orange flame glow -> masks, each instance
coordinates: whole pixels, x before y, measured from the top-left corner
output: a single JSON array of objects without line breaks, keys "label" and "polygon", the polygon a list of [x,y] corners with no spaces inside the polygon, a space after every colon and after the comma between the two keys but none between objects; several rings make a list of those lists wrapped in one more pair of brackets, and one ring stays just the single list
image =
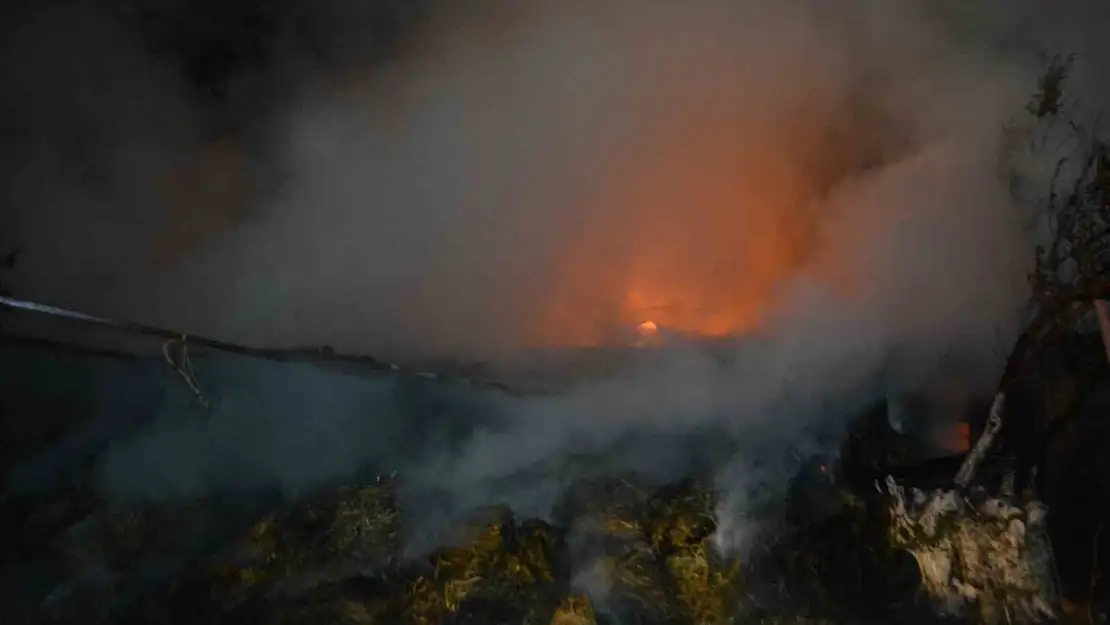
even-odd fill
[{"label": "orange flame glow", "polygon": [[787,150],[770,144],[756,151],[740,142],[690,131],[676,134],[622,166],[604,184],[597,201],[606,208],[593,211],[559,260],[551,306],[536,342],[566,345],[593,345],[605,342],[611,327],[635,328],[647,317],[657,326],[702,336],[740,335],[759,326],[772,306],[779,286],[808,262],[816,249],[813,217],[808,215],[820,187]]},{"label": "orange flame glow", "polygon": [[647,317],[662,328],[703,336],[739,335],[760,327],[771,316],[786,283],[800,273],[830,284],[836,292],[846,292],[856,280],[843,263],[830,262],[823,229],[835,221],[835,203],[826,202],[832,188],[875,159],[878,149],[852,103],[834,101],[841,96],[819,93],[797,98],[771,91],[724,93],[730,87],[719,84],[712,98],[696,99],[678,84],[652,102],[651,122],[628,133],[623,144],[602,159],[574,211],[575,221],[557,257],[542,319],[532,334],[532,344],[592,345],[609,341],[613,327],[633,328]]}]

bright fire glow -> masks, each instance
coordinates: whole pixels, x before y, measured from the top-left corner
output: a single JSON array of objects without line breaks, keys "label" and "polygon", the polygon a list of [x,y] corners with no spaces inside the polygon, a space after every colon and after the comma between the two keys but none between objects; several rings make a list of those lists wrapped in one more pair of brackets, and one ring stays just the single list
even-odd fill
[{"label": "bright fire glow", "polygon": [[[757,328],[768,314],[778,288],[810,261],[816,249],[811,217],[806,214],[814,195],[811,184],[786,154],[775,155],[773,148],[752,151],[758,159],[727,154],[711,137],[672,138],[677,145],[644,150],[651,154],[685,154],[685,162],[662,158],[659,163],[641,163],[606,184],[597,201],[607,207],[588,214],[587,222],[559,257],[546,323],[538,342],[568,346],[596,345],[610,341],[616,328],[645,328],[642,320],[686,334],[715,337],[743,334]],[[697,141],[707,155],[699,157],[695,148],[680,149],[684,141]]]},{"label": "bright fire glow", "polygon": [[848,293],[856,280],[844,270],[849,266],[827,257],[825,226],[838,206],[826,202],[830,187],[842,179],[865,148],[855,142],[854,127],[835,127],[840,121],[812,109],[806,101],[767,103],[767,116],[742,115],[714,100],[693,101],[680,88],[658,98],[659,113],[651,116],[654,125],[642,127],[591,174],[590,186],[573,209],[574,225],[565,230],[544,302],[543,317],[532,331],[532,344],[587,346],[613,341],[619,328],[635,328],[645,320],[684,334],[716,337],[741,335],[757,329],[773,314],[785,285],[801,274],[830,284],[837,292]]}]

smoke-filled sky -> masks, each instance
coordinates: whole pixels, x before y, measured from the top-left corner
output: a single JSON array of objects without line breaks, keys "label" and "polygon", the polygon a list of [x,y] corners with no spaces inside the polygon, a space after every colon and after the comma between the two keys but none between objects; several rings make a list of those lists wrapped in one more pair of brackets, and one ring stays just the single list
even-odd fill
[{"label": "smoke-filled sky", "polygon": [[[1060,44],[1062,25],[1034,31],[1038,6],[862,1],[843,3],[700,0],[696,2],[424,3],[216,4],[136,0],[107,9],[92,2],[33,6],[9,21],[4,58],[6,124],[3,236],[22,251],[13,286],[23,296],[264,345],[327,343],[350,351],[477,358],[525,347],[594,344],[645,318],[683,330],[715,334],[747,330],[788,313],[793,290],[817,288],[876,313],[896,333],[983,333],[1009,311],[1028,250],[998,173],[1000,127],[1019,115],[1043,64],[1031,45],[1090,47],[1080,33]],[[1094,28],[1075,2],[1075,9],[1050,11]]]},{"label": "smoke-filled sky", "polygon": [[[413,460],[416,479],[462,490],[482,485],[565,449],[605,445],[640,425],[681,432],[706,424],[785,423],[778,400],[850,392],[893,362],[910,378],[931,378],[945,357],[970,365],[972,385],[990,386],[1021,309],[1033,243],[1025,223],[1029,213],[1010,193],[1010,166],[1037,184],[1056,156],[1011,154],[1003,129],[1029,123],[1023,111],[1052,52],[1080,54],[1070,93],[1095,109],[1107,93],[1097,81],[1107,11],[1100,2],[980,2],[765,0],[610,0],[423,2],[236,3],[134,0],[105,7],[89,2],[29,4],[4,20],[1,237],[22,253],[9,286],[18,296],[263,346],[323,344],[400,359],[509,357],[526,348],[602,344],[643,320],[694,334],[746,334],[756,339],[727,367],[686,350],[649,362],[616,382],[598,383],[563,397],[512,404],[509,426],[474,437],[450,454]],[[231,459],[238,443],[286,471],[282,453],[216,420],[210,437],[154,432],[116,455],[121,476],[171,445],[185,473],[206,462],[205,440],[222,440]],[[309,426],[292,416],[273,427],[275,440]],[[319,428],[343,426],[313,414]]]}]

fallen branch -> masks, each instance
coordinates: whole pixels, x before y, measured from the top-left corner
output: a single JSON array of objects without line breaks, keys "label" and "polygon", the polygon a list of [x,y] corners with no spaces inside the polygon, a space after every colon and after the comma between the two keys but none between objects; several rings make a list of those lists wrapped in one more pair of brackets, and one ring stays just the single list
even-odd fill
[{"label": "fallen branch", "polygon": [[977,469],[996,438],[1002,426],[1002,411],[1005,405],[1005,391],[998,391],[995,396],[984,431],[977,442],[975,446],[967,456],[955,478],[955,484],[961,489],[966,488],[974,477]]}]

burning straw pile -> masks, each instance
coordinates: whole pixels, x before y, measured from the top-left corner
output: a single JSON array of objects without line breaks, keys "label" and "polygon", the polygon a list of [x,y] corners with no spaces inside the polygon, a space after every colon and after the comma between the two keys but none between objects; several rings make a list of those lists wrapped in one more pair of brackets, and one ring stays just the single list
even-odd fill
[{"label": "burning straw pile", "polygon": [[346,487],[323,493],[291,508],[267,515],[252,526],[246,539],[221,559],[219,569],[226,583],[220,590],[225,591],[229,602],[253,594],[294,593],[300,589],[343,579],[364,569],[381,567],[393,558],[400,545],[400,521],[391,483],[380,481],[376,484]]},{"label": "burning straw pile", "polygon": [[661,488],[647,489],[626,480],[602,480],[580,484],[572,490],[565,514],[573,515],[572,538],[577,545],[571,552],[572,559],[589,563],[600,583],[607,591],[606,602],[616,612],[630,615],[644,622],[676,622],[702,624],[726,622],[738,614],[741,604],[739,598],[738,561],[722,557],[715,550],[709,538],[716,528],[714,513],[717,498],[705,483],[693,480]]},{"label": "burning straw pile", "polygon": [[[232,544],[180,569],[161,584],[120,584],[139,553],[166,543],[164,538],[199,518],[213,518],[213,503],[177,508],[173,514],[154,509],[104,515],[101,532],[69,533],[65,545],[76,553],[92,553],[116,569],[116,579],[54,600],[54,622],[69,622],[78,614],[85,623],[263,623],[277,625],[407,625],[511,623],[525,625],[596,625],[616,622],[712,625],[727,623],[840,623],[860,612],[847,604],[883,590],[848,589],[854,577],[845,566],[864,553],[905,549],[915,557],[922,576],[916,602],[933,614],[986,623],[1033,623],[1053,616],[1056,600],[1047,541],[1041,532],[1042,511],[1034,504],[1018,509],[997,498],[966,506],[954,491],[908,501],[903,489],[889,479],[885,493],[840,497],[842,512],[812,522],[803,541],[788,533],[770,548],[785,559],[827,574],[785,581],[795,593],[778,607],[761,604],[748,593],[749,576],[763,573],[713,548],[717,495],[707,482],[694,479],[657,487],[631,478],[586,479],[571,486],[549,522],[516,518],[509,509],[495,509],[460,529],[461,541],[415,560],[402,558],[405,517],[395,495],[398,483],[392,479],[325,490],[261,516]],[[885,505],[891,513],[882,527],[859,520]],[[816,584],[825,600],[807,603],[797,589]],[[69,559],[74,569],[100,566],[90,557]],[[894,578],[882,557],[872,578]],[[826,481],[819,488],[843,490]],[[835,528],[852,527],[846,535]]]},{"label": "burning straw pile", "polygon": [[[415,561],[401,559],[404,515],[394,496],[396,482],[384,480],[375,483],[328,490],[263,516],[228,547],[180,570],[168,582],[146,587],[106,611],[88,610],[93,596],[106,606],[119,585],[97,585],[55,601],[54,622],[67,621],[79,613],[85,622],[221,622],[393,624],[478,623],[506,622],[533,625],[594,625],[608,618],[701,625],[731,622],[741,611],[737,562],[717,555],[709,541],[714,528],[715,495],[704,483],[693,481],[653,488],[622,480],[594,481],[573,487],[555,525],[537,520],[519,520],[508,510],[497,510],[463,529],[464,540]],[[100,540],[88,533],[68,536],[67,546],[100,554],[108,561],[135,562],[130,556],[159,534],[163,516],[139,509],[115,527],[126,539]],[[601,595],[588,595],[571,581],[584,556],[604,572],[607,588]],[[201,511],[201,506],[179,508],[173,517],[184,523]],[[591,542],[589,551],[567,547],[569,542],[580,544],[587,533]],[[74,569],[93,566],[89,559],[71,560]]]}]

